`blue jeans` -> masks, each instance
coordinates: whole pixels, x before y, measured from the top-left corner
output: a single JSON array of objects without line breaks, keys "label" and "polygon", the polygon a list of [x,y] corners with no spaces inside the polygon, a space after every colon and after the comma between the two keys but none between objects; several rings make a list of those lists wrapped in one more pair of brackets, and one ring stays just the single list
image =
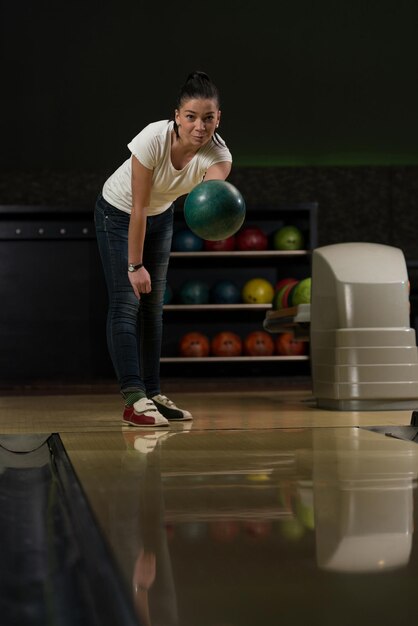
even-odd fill
[{"label": "blue jeans", "polygon": [[141,295],[141,299],[137,300],[127,274],[128,258],[128,231],[130,215],[109,204],[100,194],[97,199],[95,209],[95,223],[97,240],[108,290],[109,302],[107,321],[107,344],[121,392],[140,390],[146,393],[149,397],[160,393],[160,362],[163,322],[163,306],[173,229],[173,205],[161,214],[148,217],[143,255],[143,262],[151,278],[151,293]]}]

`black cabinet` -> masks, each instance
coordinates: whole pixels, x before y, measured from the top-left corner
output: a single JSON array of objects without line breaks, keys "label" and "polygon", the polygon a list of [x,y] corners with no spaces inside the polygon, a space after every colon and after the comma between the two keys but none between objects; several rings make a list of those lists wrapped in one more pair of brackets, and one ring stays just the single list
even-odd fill
[{"label": "black cabinet", "polygon": [[[107,293],[96,240],[92,210],[77,207],[31,206],[2,205],[0,209],[0,385],[4,387],[50,383],[90,383],[115,379],[106,343]],[[244,226],[257,225],[270,236],[283,224],[297,224],[305,234],[305,250],[282,252],[270,249],[262,251],[200,252],[192,253],[172,252],[168,278],[174,293],[187,278],[204,277],[211,285],[222,277],[234,280],[240,287],[251,277],[264,277],[273,283],[287,274],[301,279],[310,273],[310,252],[317,244],[317,207],[315,203],[247,207],[247,216]],[[183,305],[174,300],[164,308],[164,330],[161,369],[162,375],[183,376],[272,373],[306,373],[309,366],[308,357],[245,357],[226,358],[209,356],[205,359],[185,359],[179,356],[178,345],[182,335],[192,329],[200,329],[210,337],[220,330],[231,329],[242,337],[252,330],[261,329],[266,311],[271,305],[236,304],[232,305]],[[175,229],[185,228],[184,216],[180,204],[175,210]]]},{"label": "black cabinet", "polygon": [[107,296],[94,230],[93,213],[76,207],[30,206],[3,206],[0,211],[0,385],[5,386],[44,383],[44,381],[87,383],[114,376],[108,354],[105,335],[107,304]]}]

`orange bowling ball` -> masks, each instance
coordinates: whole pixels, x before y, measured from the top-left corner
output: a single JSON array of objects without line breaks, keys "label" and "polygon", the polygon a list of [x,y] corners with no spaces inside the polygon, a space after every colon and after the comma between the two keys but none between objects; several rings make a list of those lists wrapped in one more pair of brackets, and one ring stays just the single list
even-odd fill
[{"label": "orange bowling ball", "polygon": [[244,338],[244,354],[251,356],[269,356],[273,355],[275,349],[274,340],[268,332],[260,330],[251,332]]},{"label": "orange bowling ball", "polygon": [[195,331],[184,334],[180,340],[179,349],[180,355],[183,357],[205,357],[209,355],[210,349],[210,342],[208,337],[202,333]]},{"label": "orange bowling ball", "polygon": [[283,356],[299,356],[307,354],[307,343],[296,339],[293,333],[287,332],[279,334],[276,340],[276,354]]},{"label": "orange bowling ball", "polygon": [[229,331],[221,331],[214,336],[211,341],[211,352],[213,356],[232,357],[241,356],[243,347],[241,337],[236,333]]}]

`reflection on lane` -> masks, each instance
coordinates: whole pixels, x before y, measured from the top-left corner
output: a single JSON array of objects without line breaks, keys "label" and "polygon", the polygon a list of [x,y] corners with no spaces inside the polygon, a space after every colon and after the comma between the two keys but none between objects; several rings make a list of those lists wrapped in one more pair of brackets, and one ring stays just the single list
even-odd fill
[{"label": "reflection on lane", "polygon": [[[146,624],[193,626],[245,626],[276,623],[283,620],[293,625],[312,622],[347,624],[377,620],[383,625],[407,619],[408,598],[414,590],[418,563],[413,532],[418,464],[418,446],[352,427],[264,431],[167,431],[163,433],[133,429],[115,433],[101,433],[101,442],[94,442],[94,434],[85,434],[78,443],[66,434],[71,449],[70,454],[130,588],[138,614]],[[394,596],[393,587],[401,590]]]},{"label": "reflection on lane", "polygon": [[316,544],[318,565],[325,569],[343,572],[374,572],[407,566],[412,551],[413,520],[413,490],[416,486],[418,471],[418,448],[407,445],[393,445],[393,441],[382,436],[365,436],[358,430],[348,431],[315,431],[313,453],[313,483],[316,518]]},{"label": "reflection on lane", "polygon": [[[216,624],[215,613],[205,600],[203,588],[219,601],[217,605],[231,620],[234,614],[238,624],[256,623],[259,618],[269,619],[276,610],[300,620],[307,617],[303,604],[291,607],[298,589],[303,588],[305,598],[312,611],[324,612],[317,603],[322,594],[335,593],[334,601],[346,602],[344,596],[338,595],[341,578],[329,579],[331,573],[359,575],[349,580],[358,595],[348,612],[352,619],[360,619],[366,601],[359,588],[367,589],[361,576],[406,570],[412,554],[414,493],[418,471],[418,448],[356,429],[334,429],[320,428],[264,433],[215,433],[165,442],[161,462],[164,491],[165,518],[178,595],[179,611],[188,625],[197,618],[188,601],[189,593],[195,596],[208,613],[207,624]],[[369,580],[373,588],[380,583],[374,578]]]}]

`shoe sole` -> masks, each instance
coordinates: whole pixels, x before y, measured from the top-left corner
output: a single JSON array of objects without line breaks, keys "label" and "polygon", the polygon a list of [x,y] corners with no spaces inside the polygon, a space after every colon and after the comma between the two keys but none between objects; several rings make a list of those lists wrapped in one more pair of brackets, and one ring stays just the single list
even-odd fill
[{"label": "shoe sole", "polygon": [[131,421],[130,421],[123,419],[123,424],[128,426],[142,428],[155,428],[168,427],[170,423],[158,423],[160,424],[153,423],[149,423],[151,424],[140,422],[142,423],[138,423]]},{"label": "shoe sole", "polygon": [[190,421],[194,420],[193,419],[193,418],[190,414],[190,416],[174,417],[166,417],[166,419],[170,422]]}]

